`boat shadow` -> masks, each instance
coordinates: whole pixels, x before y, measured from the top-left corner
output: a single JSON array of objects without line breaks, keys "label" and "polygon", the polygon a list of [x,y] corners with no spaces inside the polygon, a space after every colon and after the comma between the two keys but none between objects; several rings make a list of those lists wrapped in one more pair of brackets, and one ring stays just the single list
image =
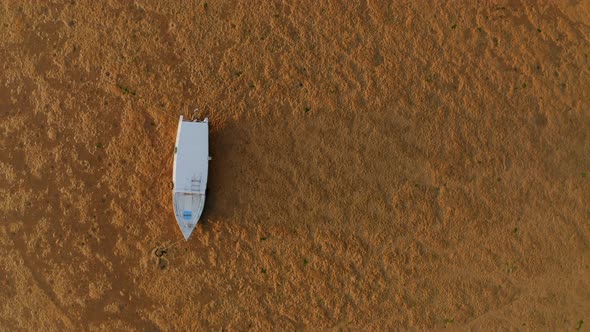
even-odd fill
[{"label": "boat shadow", "polygon": [[293,165],[293,146],[298,139],[289,134],[288,121],[278,116],[270,115],[264,118],[255,120],[245,119],[231,119],[224,122],[218,122],[213,118],[210,122],[209,148],[212,159],[209,163],[208,181],[205,205],[199,224],[203,232],[211,232],[219,223],[256,222],[252,219],[265,218],[272,211],[265,211],[264,206],[271,200],[281,206],[288,200],[288,196],[283,196],[283,192],[291,190],[294,182],[289,179],[293,173],[284,169],[285,164]]}]

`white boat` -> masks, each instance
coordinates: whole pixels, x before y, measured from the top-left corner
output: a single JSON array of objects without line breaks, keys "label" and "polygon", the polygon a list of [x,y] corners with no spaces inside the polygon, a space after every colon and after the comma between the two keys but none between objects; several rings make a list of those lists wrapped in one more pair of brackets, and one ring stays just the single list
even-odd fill
[{"label": "white boat", "polygon": [[201,121],[189,121],[185,120],[180,116],[174,152],[173,179],[173,197],[174,211],[177,222],[184,237],[187,241],[195,228],[204,208],[208,172],[209,152],[208,144],[209,139],[208,126],[208,117]]}]

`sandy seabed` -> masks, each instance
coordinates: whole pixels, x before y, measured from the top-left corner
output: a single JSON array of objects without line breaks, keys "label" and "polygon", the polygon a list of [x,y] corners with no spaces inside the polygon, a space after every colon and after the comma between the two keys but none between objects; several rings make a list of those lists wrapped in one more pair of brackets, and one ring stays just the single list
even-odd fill
[{"label": "sandy seabed", "polygon": [[[309,1],[287,2],[191,1],[4,1],[0,7],[0,330],[62,331],[67,330],[358,330],[457,329],[588,330],[590,322],[590,1],[457,1],[453,2]],[[172,214],[171,177],[174,140],[179,115],[189,116],[194,109],[211,120],[209,188],[205,214],[189,241],[184,242]]]}]

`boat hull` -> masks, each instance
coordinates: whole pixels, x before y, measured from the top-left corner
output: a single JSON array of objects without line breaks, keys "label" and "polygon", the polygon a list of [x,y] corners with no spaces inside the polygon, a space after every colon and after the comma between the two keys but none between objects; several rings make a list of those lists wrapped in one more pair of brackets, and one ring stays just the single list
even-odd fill
[{"label": "boat hull", "polygon": [[208,118],[201,122],[184,121],[181,115],[179,122],[174,154],[173,177],[173,202],[175,218],[184,237],[187,241],[195,228],[203,212],[205,201],[205,194],[207,183],[209,154],[208,147]]}]

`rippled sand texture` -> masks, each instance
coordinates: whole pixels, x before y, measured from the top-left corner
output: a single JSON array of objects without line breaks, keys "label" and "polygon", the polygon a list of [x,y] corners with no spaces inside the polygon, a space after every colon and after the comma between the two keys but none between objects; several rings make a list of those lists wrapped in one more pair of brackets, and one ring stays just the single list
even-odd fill
[{"label": "rippled sand texture", "polygon": [[[5,0],[0,3],[0,248],[0,326],[7,330],[221,330],[277,330],[347,328],[356,330],[470,328],[587,329],[590,321],[590,5],[587,1],[471,3],[476,1],[406,3],[383,6],[381,2],[305,1],[290,5],[271,2],[84,1],[50,2]],[[189,116],[194,108],[211,119],[211,165],[205,217],[186,244],[174,220],[171,201],[172,155],[178,115]]]}]

